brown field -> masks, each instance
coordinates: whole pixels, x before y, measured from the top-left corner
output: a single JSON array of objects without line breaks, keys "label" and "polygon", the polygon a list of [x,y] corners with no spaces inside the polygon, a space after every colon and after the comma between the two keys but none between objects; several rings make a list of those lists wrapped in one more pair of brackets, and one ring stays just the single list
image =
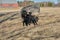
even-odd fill
[{"label": "brown field", "polygon": [[28,26],[23,26],[22,24],[22,20],[20,16],[21,16],[19,11],[11,12],[5,12],[5,11],[2,13],[0,13],[0,40],[60,40],[60,8],[56,7],[41,7],[40,10],[41,8],[40,13],[38,16],[39,18],[38,25],[35,26],[35,28],[33,24],[31,24],[31,25],[27,27]]},{"label": "brown field", "polygon": [[19,11],[20,7],[16,8],[0,8],[0,13],[3,12],[8,12]]}]

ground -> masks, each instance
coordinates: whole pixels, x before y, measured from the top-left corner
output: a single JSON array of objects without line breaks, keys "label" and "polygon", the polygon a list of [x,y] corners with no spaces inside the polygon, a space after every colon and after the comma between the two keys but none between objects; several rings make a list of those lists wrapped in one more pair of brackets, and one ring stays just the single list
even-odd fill
[{"label": "ground", "polygon": [[20,16],[21,13],[19,11],[21,9],[16,10],[18,11],[11,12],[5,12],[5,11],[2,13],[0,13],[0,40],[60,40],[60,8],[58,7],[41,7],[40,10],[41,8],[40,13],[38,16],[39,18],[38,25],[35,25],[35,27],[32,23],[30,26],[23,26],[22,23],[21,14]]}]

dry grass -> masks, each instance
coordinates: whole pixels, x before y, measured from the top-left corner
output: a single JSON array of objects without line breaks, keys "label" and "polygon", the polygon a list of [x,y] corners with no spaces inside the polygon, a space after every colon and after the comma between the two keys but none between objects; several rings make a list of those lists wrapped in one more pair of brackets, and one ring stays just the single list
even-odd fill
[{"label": "dry grass", "polygon": [[[40,13],[41,11],[40,15],[37,16],[39,16],[39,20],[38,25],[37,24],[34,28],[34,25],[31,25],[27,27],[25,25],[23,28],[22,23],[22,19],[20,17],[20,12],[14,12],[4,13],[2,14],[6,14],[0,17],[0,22],[2,20],[6,20],[1,23],[0,24],[0,40],[60,40],[60,8],[56,7],[55,8],[51,7],[44,7],[46,8],[42,7],[41,6],[41,10]],[[1,14],[1,13],[0,12],[0,14]]]},{"label": "dry grass", "polygon": [[19,11],[20,9],[20,7],[16,8],[0,8],[0,12],[8,12]]}]

